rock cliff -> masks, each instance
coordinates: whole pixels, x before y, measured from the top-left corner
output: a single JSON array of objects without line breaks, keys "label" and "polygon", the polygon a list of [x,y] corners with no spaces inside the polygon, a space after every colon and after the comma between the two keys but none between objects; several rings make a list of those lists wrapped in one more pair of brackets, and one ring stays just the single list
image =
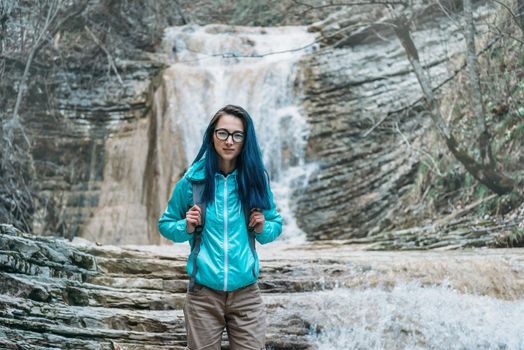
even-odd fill
[{"label": "rock cliff", "polygon": [[[56,34],[55,49],[66,51],[63,65],[50,72],[36,61],[31,69],[32,78],[20,113],[32,143],[38,202],[33,218],[34,232],[38,234],[58,234],[71,239],[77,236],[104,243],[121,244],[157,244],[163,242],[156,230],[156,221],[164,208],[174,183],[180,176],[187,161],[180,135],[161,136],[158,131],[164,121],[158,117],[160,111],[171,111],[166,93],[172,84],[164,77],[182,81],[181,71],[168,70],[165,60],[159,57],[162,29],[169,25],[186,23],[179,11],[189,5],[183,3],[160,16],[158,9],[144,8],[149,17],[139,16],[140,5],[135,4],[126,9],[117,4],[101,2],[87,5]],[[295,218],[309,240],[371,237],[392,229],[408,211],[404,199],[410,195],[432,122],[420,113],[421,92],[403,51],[384,19],[385,13],[374,8],[359,6],[328,17],[311,25],[307,29],[316,36],[321,50],[308,53],[296,65],[299,73],[293,85],[309,128],[305,157],[306,165],[314,164],[317,170],[310,176],[307,187],[297,190],[293,196]],[[457,53],[463,51],[464,43],[457,24],[433,4],[421,1],[413,12],[415,23],[413,35],[437,93],[446,89],[445,82],[453,76]],[[476,16],[482,33],[495,10],[486,2],[477,2]],[[21,72],[22,61],[7,60],[7,68],[13,72]],[[411,214],[410,226],[427,225]],[[53,50],[45,50],[42,55],[50,59],[59,57]],[[13,99],[7,97],[5,111],[9,114]],[[117,29],[103,38],[104,27]],[[19,75],[13,73],[11,84],[15,86]],[[130,27],[141,28],[130,36]],[[145,19],[159,16],[156,22]]]},{"label": "rock cliff", "polygon": [[[308,160],[320,164],[319,170],[311,176],[307,189],[300,195],[296,216],[310,240],[372,236],[394,226],[409,211],[404,200],[412,191],[421,159],[426,154],[425,145],[433,141],[430,132],[432,125],[430,118],[422,112],[421,89],[398,40],[379,12],[357,13],[337,17],[309,27],[319,32],[324,46],[319,52],[308,57],[304,64],[307,73],[304,82],[304,104],[311,127],[308,149]],[[458,26],[435,5],[427,5],[415,10],[413,14],[416,30],[412,34],[436,93],[446,94],[446,83],[455,75],[454,60],[464,49],[464,41]],[[477,8],[479,31],[485,30],[481,23],[488,23],[493,13],[485,4]],[[341,30],[341,22],[350,29]]]}]

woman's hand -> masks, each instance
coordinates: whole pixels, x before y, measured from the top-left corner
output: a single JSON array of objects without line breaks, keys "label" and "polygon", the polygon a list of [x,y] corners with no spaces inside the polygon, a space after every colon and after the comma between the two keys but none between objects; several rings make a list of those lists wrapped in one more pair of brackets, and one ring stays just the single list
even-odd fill
[{"label": "woman's hand", "polygon": [[195,230],[196,226],[201,225],[201,209],[196,205],[194,205],[194,206],[190,208],[188,212],[186,214],[186,232],[189,233],[193,233]]},{"label": "woman's hand", "polygon": [[248,227],[250,228],[254,228],[255,232],[258,233],[262,233],[264,227],[265,219],[264,214],[258,208],[254,208],[252,209],[251,210],[250,219]]}]

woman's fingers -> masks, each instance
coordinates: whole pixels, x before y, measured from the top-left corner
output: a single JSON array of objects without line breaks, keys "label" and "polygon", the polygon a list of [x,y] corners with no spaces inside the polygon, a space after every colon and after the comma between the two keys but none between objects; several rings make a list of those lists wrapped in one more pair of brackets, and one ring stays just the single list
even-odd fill
[{"label": "woman's fingers", "polygon": [[192,224],[196,225],[199,224],[199,218],[196,216],[187,214],[189,215],[186,216],[186,220]]},{"label": "woman's fingers", "polygon": [[187,223],[192,225],[195,226],[197,225],[197,221],[196,219],[188,218],[186,219]]},{"label": "woman's fingers", "polygon": [[252,212],[250,218],[249,225],[247,226],[251,227],[254,227],[258,225],[263,224],[265,219],[263,213],[259,212]]},{"label": "woman's fingers", "polygon": [[256,213],[251,213],[248,227],[253,227],[255,224]]},{"label": "woman's fingers", "polygon": [[248,227],[252,228],[256,226],[258,224],[260,224],[260,220],[264,221],[264,217],[263,214],[259,208],[252,208],[250,211],[251,213]]},{"label": "woman's fingers", "polygon": [[186,218],[188,222],[192,225],[201,225],[201,208],[196,205],[194,205],[194,206],[190,208],[188,212],[186,214]]},{"label": "woman's fingers", "polygon": [[188,213],[186,216],[187,220],[191,220],[191,223],[197,225],[201,225],[201,218],[199,213],[194,213],[194,212],[192,213]]},{"label": "woman's fingers", "polygon": [[185,215],[188,217],[190,217],[199,218],[200,216],[201,215],[197,212],[189,212]]},{"label": "woman's fingers", "polygon": [[191,211],[197,216],[198,221],[198,225],[202,225],[201,220],[201,209],[198,205],[194,205],[190,210]]}]

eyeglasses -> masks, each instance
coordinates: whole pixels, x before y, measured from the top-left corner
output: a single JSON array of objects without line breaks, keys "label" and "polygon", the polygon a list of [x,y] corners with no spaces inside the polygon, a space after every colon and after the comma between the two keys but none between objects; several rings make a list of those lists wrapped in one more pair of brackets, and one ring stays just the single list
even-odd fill
[{"label": "eyeglasses", "polygon": [[239,131],[236,131],[232,133],[225,129],[216,129],[215,132],[217,138],[222,141],[226,141],[229,137],[231,135],[234,143],[239,143],[243,142],[244,138],[244,133]]}]

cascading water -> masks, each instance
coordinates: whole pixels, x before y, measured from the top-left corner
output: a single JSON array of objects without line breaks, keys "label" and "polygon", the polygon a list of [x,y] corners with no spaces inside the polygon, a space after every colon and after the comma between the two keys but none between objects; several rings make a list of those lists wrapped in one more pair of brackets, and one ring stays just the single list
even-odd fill
[{"label": "cascading water", "polygon": [[368,350],[398,349],[421,350],[425,349],[446,350],[520,350],[524,349],[524,340],[522,336],[524,329],[524,300],[509,301],[487,296],[463,294],[447,286],[424,287],[415,282],[399,284],[392,289],[384,288],[338,288],[328,291],[312,292],[296,295],[290,300],[285,301],[286,308],[279,312],[289,315],[290,311],[309,324],[310,342],[313,348],[321,350],[357,349]]},{"label": "cascading water", "polygon": [[249,112],[254,121],[265,164],[272,180],[272,189],[285,223],[283,239],[296,242],[305,240],[305,235],[298,227],[293,216],[292,193],[306,184],[308,176],[315,167],[305,163],[305,151],[308,134],[308,126],[301,112],[295,86],[299,82],[296,63],[303,54],[315,48],[315,38],[302,27],[261,28],[251,27],[234,27],[222,25],[208,25],[204,27],[190,25],[168,28],[165,32],[163,45],[166,62],[170,65],[164,75],[167,104],[164,118],[169,118],[175,135],[181,135],[187,166],[194,159],[201,144],[202,137],[212,115],[226,104],[240,105]]}]

